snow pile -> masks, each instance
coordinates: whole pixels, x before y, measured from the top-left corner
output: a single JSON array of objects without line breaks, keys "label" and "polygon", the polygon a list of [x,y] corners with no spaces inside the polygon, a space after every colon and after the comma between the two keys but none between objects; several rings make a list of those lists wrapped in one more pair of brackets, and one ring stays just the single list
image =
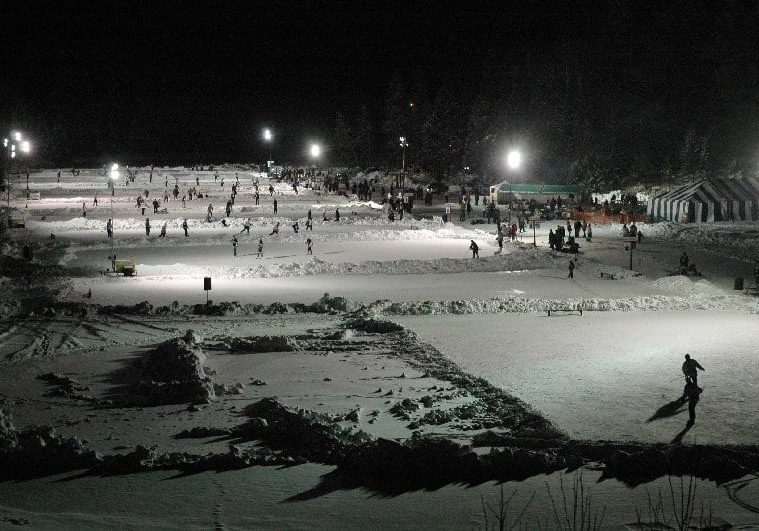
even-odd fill
[{"label": "snow pile", "polygon": [[205,403],[215,397],[214,384],[204,368],[205,355],[200,347],[194,334],[190,331],[184,338],[176,338],[163,343],[149,353],[140,361],[141,377],[138,386],[139,392],[152,404]]},{"label": "snow pile", "polygon": [[222,350],[234,353],[257,353],[280,352],[290,352],[300,350],[301,347],[298,341],[288,336],[269,336],[247,337],[223,337],[217,336],[212,339],[217,342],[208,346],[216,350]]},{"label": "snow pile", "polygon": [[378,301],[370,306],[371,310],[381,314],[390,315],[475,314],[545,312],[549,309],[581,309],[585,311],[612,311],[616,312],[639,311],[686,311],[695,310],[744,311],[748,313],[759,313],[759,301],[747,299],[739,296],[698,293],[690,296],[643,296],[620,299],[602,298],[577,298],[557,299],[512,297],[504,298],[477,299],[445,301],[399,302]]},{"label": "snow pile", "polygon": [[707,280],[701,279],[694,281],[689,277],[681,275],[662,277],[651,282],[653,288],[679,293],[686,295],[695,295],[699,294],[720,296],[724,295],[724,291],[717,287]]}]

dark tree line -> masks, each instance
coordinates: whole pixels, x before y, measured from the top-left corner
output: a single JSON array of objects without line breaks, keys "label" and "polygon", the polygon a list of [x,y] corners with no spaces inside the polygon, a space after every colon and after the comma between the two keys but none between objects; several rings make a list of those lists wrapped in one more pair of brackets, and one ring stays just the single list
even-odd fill
[{"label": "dark tree line", "polygon": [[759,9],[756,2],[697,4],[682,2],[645,8],[629,2],[612,2],[592,22],[598,26],[589,36],[566,36],[543,48],[530,44],[506,54],[494,48],[473,73],[434,80],[429,76],[394,77],[387,85],[381,115],[371,120],[364,106],[338,112],[333,141],[340,161],[351,165],[401,167],[400,135],[408,138],[407,164],[445,180],[468,167],[471,172],[493,179],[510,178],[504,166],[504,153],[513,146],[525,153],[525,168],[511,178],[528,181],[580,181],[598,188],[614,188],[637,184],[657,184],[714,175],[755,175],[759,169],[759,36]]}]

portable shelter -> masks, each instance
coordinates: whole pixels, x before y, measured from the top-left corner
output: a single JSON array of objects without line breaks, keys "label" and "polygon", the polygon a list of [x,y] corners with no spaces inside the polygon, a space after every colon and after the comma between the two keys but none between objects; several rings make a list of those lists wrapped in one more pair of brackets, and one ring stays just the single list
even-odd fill
[{"label": "portable shelter", "polygon": [[507,204],[511,200],[517,201],[534,199],[539,202],[547,202],[553,197],[560,196],[565,199],[572,195],[574,195],[578,201],[580,195],[584,192],[585,188],[579,185],[559,184],[542,184],[520,183],[512,183],[505,181],[501,183],[490,187],[490,198],[497,204]]},{"label": "portable shelter", "polygon": [[653,219],[683,222],[701,222],[759,220],[759,179],[755,178],[725,179],[706,178],[699,181],[681,186],[651,198],[648,203],[648,214]]}]

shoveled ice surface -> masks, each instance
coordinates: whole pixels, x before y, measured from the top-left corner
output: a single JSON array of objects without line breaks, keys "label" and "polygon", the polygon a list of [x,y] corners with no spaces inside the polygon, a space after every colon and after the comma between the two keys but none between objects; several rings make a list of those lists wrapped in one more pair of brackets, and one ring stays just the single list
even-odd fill
[{"label": "shoveled ice surface", "polygon": [[414,331],[469,373],[482,377],[533,406],[555,424],[575,438],[601,440],[634,440],[648,442],[669,442],[684,428],[688,417],[687,409],[672,417],[646,422],[659,408],[681,396],[684,382],[681,371],[684,353],[689,353],[708,370],[699,373],[699,385],[705,389],[698,406],[696,424],[682,439],[690,443],[755,444],[759,420],[757,370],[756,346],[759,342],[759,316],[714,312],[585,312],[583,316],[537,314],[398,316],[391,318]]}]

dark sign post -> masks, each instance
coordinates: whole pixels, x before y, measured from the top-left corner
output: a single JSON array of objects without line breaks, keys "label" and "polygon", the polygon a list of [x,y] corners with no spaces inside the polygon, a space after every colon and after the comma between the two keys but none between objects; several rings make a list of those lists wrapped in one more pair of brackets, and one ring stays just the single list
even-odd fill
[{"label": "dark sign post", "polygon": [[629,257],[629,267],[632,272],[633,269],[633,251],[635,248],[637,241],[637,237],[623,237],[622,239],[629,247],[630,254]]},{"label": "dark sign post", "polygon": [[541,218],[537,216],[533,216],[528,218],[532,225],[533,231],[533,243],[536,248],[536,242],[536,227]]},{"label": "dark sign post", "polygon": [[209,294],[208,292],[212,289],[211,284],[211,277],[204,277],[204,290],[206,291],[207,297],[207,306],[209,303]]}]

